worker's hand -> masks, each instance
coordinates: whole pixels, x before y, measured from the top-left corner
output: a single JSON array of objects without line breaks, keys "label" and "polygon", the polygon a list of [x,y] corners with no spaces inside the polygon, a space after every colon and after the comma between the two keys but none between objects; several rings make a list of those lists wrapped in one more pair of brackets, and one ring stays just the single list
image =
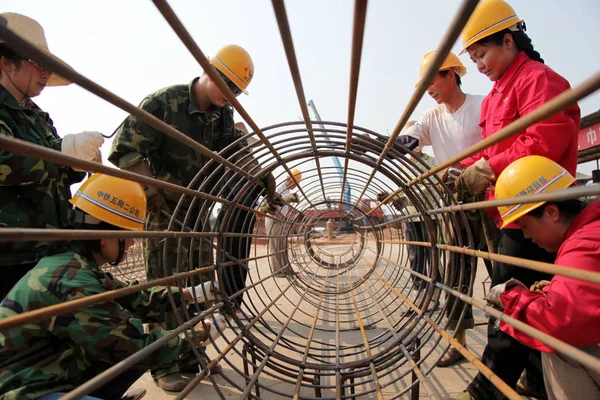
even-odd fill
[{"label": "worker's hand", "polygon": [[227,323],[225,315],[218,315],[212,319],[207,319],[197,324],[194,329],[200,334],[200,341],[202,345],[210,339],[215,340],[220,337],[222,332],[227,328]]},{"label": "worker's hand", "polygon": [[272,204],[268,203],[266,203],[261,206],[257,207],[257,210],[265,214],[270,214],[274,215],[277,210],[277,207]]},{"label": "worker's hand", "polygon": [[97,155],[97,152],[104,142],[104,139],[101,133],[97,132],[82,132],[77,134],[68,134],[63,137],[61,146],[61,150],[64,154],[84,160],[91,161],[95,159]]},{"label": "worker's hand", "polygon": [[510,279],[510,280],[504,283],[497,285],[493,286],[490,290],[486,298],[488,302],[499,307],[503,309],[504,306],[500,299],[500,295],[511,288],[516,286],[520,286],[526,289],[528,288],[525,285],[519,281],[513,278]]},{"label": "worker's hand", "polygon": [[283,201],[284,201],[287,203],[298,203],[299,201],[299,199],[297,193],[293,192],[295,193],[288,193],[282,196]]},{"label": "worker's hand", "polygon": [[95,162],[102,164],[102,154],[99,148],[96,152],[95,157],[91,160]]},{"label": "worker's hand", "polygon": [[462,171],[456,182],[456,187],[457,191],[466,191],[472,195],[476,196],[484,192],[484,191],[496,178],[494,173],[487,161],[483,158],[482,158]]},{"label": "worker's hand", "polygon": [[390,194],[391,193],[385,192],[381,192],[377,195],[377,199],[379,202],[383,202]]},{"label": "worker's hand", "polygon": [[550,281],[544,280],[540,280],[542,281],[537,281],[531,286],[529,290],[540,293],[546,295],[546,292],[543,291],[543,287],[544,288],[550,284]]},{"label": "worker's hand", "polygon": [[185,288],[189,293],[192,302],[201,303],[208,301],[215,301],[218,297],[218,289],[215,284],[215,283],[211,281],[207,281],[198,285]]}]

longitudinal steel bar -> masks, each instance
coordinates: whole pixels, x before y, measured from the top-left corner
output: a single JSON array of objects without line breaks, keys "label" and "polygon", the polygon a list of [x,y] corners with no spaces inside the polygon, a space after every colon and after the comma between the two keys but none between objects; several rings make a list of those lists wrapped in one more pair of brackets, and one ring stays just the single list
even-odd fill
[{"label": "longitudinal steel bar", "polygon": [[496,200],[488,200],[429,209],[414,213],[406,214],[383,223],[375,225],[376,228],[381,228],[399,222],[416,218],[421,218],[425,215],[431,216],[446,213],[452,213],[462,211],[477,210],[481,210],[489,208],[510,205],[535,203],[544,201],[545,202],[559,201],[582,198],[584,197],[600,195],[600,185],[594,185],[590,186],[581,186],[524,196],[516,196],[504,199]]},{"label": "longitudinal steel bar", "polygon": [[[432,175],[458,163],[462,160],[477,153],[490,146],[498,143],[525,130],[532,125],[542,121],[582,99],[600,89],[600,71],[576,87],[560,94],[547,102],[530,113],[516,120],[489,137],[480,141],[459,154],[451,158],[445,162],[432,168],[410,181],[407,186],[411,186]],[[395,196],[405,189],[401,188],[391,194],[367,214],[381,207],[381,205],[387,203]]]},{"label": "longitudinal steel bar", "polygon": [[161,338],[143,348],[134,354],[119,362],[61,397],[61,400],[72,400],[79,399],[104,385],[108,382],[121,374],[167,344],[170,340],[186,330],[191,330],[208,315],[223,306],[223,303],[217,303],[190,320],[177,327]]},{"label": "longitudinal steel bar", "polygon": [[[456,41],[463,28],[468,21],[479,1],[480,0],[464,0],[444,36],[437,50],[436,55],[425,73],[423,78],[416,89],[398,122],[391,133],[376,163],[379,167],[393,146],[400,132],[414,111],[429,85]],[[377,168],[374,168],[361,194],[358,196],[357,203],[361,200],[368,186],[375,175]]]},{"label": "longitudinal steel bar", "polygon": [[136,239],[147,238],[212,238],[218,236],[218,233],[206,232],[189,232],[167,231],[126,231],[104,230],[55,229],[25,228],[2,228],[0,231],[0,242],[29,241],[51,241],[74,240],[91,240],[107,238],[132,238]]},{"label": "longitudinal steel bar", "polygon": [[[367,8],[368,0],[355,0],[353,24],[351,63],[349,85],[348,113],[345,150],[346,154],[350,153],[352,145],[352,136],[356,106],[357,94],[360,70]],[[344,164],[343,175],[341,185],[340,199],[344,199],[344,193],[349,163],[349,158],[346,156]]]},{"label": "longitudinal steel bar", "polygon": [[469,304],[478,308],[484,311],[490,315],[514,327],[533,338],[538,340],[561,353],[591,369],[596,371],[600,370],[600,359],[597,358],[583,351],[533,327],[527,324],[509,316],[483,302],[461,293],[453,289],[438,283],[436,286]]},{"label": "longitudinal steel bar", "polygon": [[[272,4],[281,36],[290,70],[294,84],[302,114],[304,120],[314,156],[314,160],[316,164],[323,197],[326,198],[319,158],[316,156],[317,150],[313,129],[308,109],[294,47],[286,11],[283,0],[272,0]],[[298,188],[302,191],[298,181],[284,162],[283,166],[296,184]],[[308,196],[302,192],[309,203],[312,204]]]},{"label": "longitudinal steel bar", "polygon": [[[390,322],[387,316],[386,316],[378,302],[374,302],[375,306],[378,312],[382,317],[382,318],[388,326],[388,329],[396,339],[399,344],[397,344],[406,359],[409,363],[412,369],[415,373],[421,382],[425,383],[428,386],[424,389],[428,392],[429,397],[433,393],[433,389],[430,382],[426,379],[422,371],[408,351],[408,350],[399,337],[394,327]],[[384,281],[382,275],[376,272],[376,276],[377,276],[379,280]],[[420,314],[423,310],[419,308],[413,303],[411,303]],[[370,289],[366,289],[370,292],[373,291]]]},{"label": "longitudinal steel bar", "polygon": [[131,172],[103,165],[95,162],[82,160],[77,158],[65,155],[61,152],[22,140],[4,135],[0,135],[0,148],[10,152],[17,153],[47,161],[78,168],[90,172],[96,172],[121,178],[162,189],[195,197],[203,200],[207,200],[254,213],[254,214],[265,217],[267,216],[275,220],[283,222],[283,221],[274,216],[262,212],[254,208],[235,203],[217,196],[212,195],[167,182]]},{"label": "longitudinal steel bar", "polygon": [[558,275],[591,283],[600,284],[600,273],[592,271],[579,269],[555,264],[536,261],[493,253],[444,244],[433,245],[429,242],[410,241],[400,240],[382,240],[381,243],[414,245],[426,247],[436,247],[443,250],[449,250],[454,252],[508,264],[541,272],[553,275]]},{"label": "longitudinal steel bar", "polygon": [[[469,351],[463,346],[444,329],[442,328],[418,307],[407,297],[383,278],[377,271],[376,274],[385,286],[403,301],[418,314],[422,316],[429,325],[433,327],[440,335],[454,347],[458,349],[465,358],[473,365],[493,384],[506,396],[510,399],[520,400],[521,396],[516,393],[516,391],[509,386],[478,359],[479,358]],[[461,293],[457,292],[460,296],[454,295],[457,297],[462,298],[467,296]],[[444,286],[440,284],[438,287]]]},{"label": "longitudinal steel bar", "polygon": [[278,161],[282,161],[281,157],[277,151],[262,132],[262,131],[250,116],[220,76],[215,70],[209,60],[198,46],[190,34],[181,21],[177,16],[166,0],[152,0],[159,11],[180,39],[203,69],[206,74],[216,83],[219,89],[227,98],[229,102],[240,114],[245,121],[249,124],[251,128]]},{"label": "longitudinal steel bar", "polygon": [[13,328],[27,324],[36,323],[48,318],[70,313],[81,308],[107,301],[112,300],[150,288],[167,284],[180,280],[184,280],[189,277],[216,270],[214,266],[210,266],[186,272],[176,273],[171,276],[141,283],[125,288],[110,291],[46,307],[26,312],[6,318],[0,320],[0,333]]},{"label": "longitudinal steel bar", "polygon": [[[328,269],[326,277],[323,281],[321,288],[322,293],[320,294],[317,310],[312,321],[311,328],[309,333],[307,339],[306,345],[302,356],[301,365],[306,364],[310,349],[314,336],[321,309],[325,296],[324,290],[331,271]],[[300,392],[301,388],[302,380],[304,376],[305,369],[302,365],[299,369],[299,372],[294,392],[293,400],[299,400]]]},{"label": "longitudinal steel bar", "polygon": [[563,92],[528,114],[525,115],[508,125],[489,137],[480,141],[461,153],[440,164],[421,175],[409,183],[412,184],[417,182],[457,163],[466,158],[475,154],[516,134],[524,131],[529,127],[534,124],[542,121],[593,93],[600,89],[600,72],[598,72],[574,88]]},{"label": "longitudinal steel bar", "polygon": [[[309,285],[307,285],[301,297],[297,301],[294,307],[289,314],[288,317],[275,338],[272,343],[260,364],[259,364],[241,396],[243,398],[247,398],[258,379],[259,376],[267,364],[271,356],[288,327],[292,321],[295,314],[301,305],[306,296],[309,291]],[[313,275],[309,284],[315,280],[316,276]],[[291,283],[286,290],[292,287]]]},{"label": "longitudinal steel bar", "polygon": [[167,124],[141,108],[137,107],[80,74],[72,68],[53,58],[32,43],[22,38],[7,27],[5,19],[0,16],[0,36],[10,48],[26,59],[30,58],[49,71],[73,82],[92,93],[134,116],[140,121],[192,148],[210,159],[235,171],[248,179],[253,180],[252,176],[224,158]]}]

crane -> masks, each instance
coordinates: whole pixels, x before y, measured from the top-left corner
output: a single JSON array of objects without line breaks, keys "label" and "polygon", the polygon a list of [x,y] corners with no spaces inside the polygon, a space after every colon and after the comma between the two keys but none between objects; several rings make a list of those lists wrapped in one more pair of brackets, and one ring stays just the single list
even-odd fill
[{"label": "crane", "polygon": [[[321,122],[322,121],[318,112],[315,103],[311,100],[308,101],[308,106],[311,107],[315,116],[315,120],[319,122],[323,134],[328,140],[329,138],[328,134],[325,128]],[[348,204],[351,204],[351,188],[350,184],[347,178],[344,187],[343,201]],[[341,183],[343,179],[343,168],[341,162],[337,156],[333,156],[333,161],[340,178]],[[332,144],[331,140],[329,143]]]}]

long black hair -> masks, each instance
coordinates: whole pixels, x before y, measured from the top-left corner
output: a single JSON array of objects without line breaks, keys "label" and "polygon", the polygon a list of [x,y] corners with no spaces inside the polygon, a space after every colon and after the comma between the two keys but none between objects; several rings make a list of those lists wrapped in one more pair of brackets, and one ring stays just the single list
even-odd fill
[{"label": "long black hair", "polygon": [[525,32],[525,24],[522,22],[517,25],[517,31],[505,29],[480,40],[476,43],[483,44],[494,44],[498,46],[502,45],[504,37],[507,33],[511,35],[518,50],[524,51],[530,59],[544,64],[544,61],[539,53],[534,48],[531,40]]}]

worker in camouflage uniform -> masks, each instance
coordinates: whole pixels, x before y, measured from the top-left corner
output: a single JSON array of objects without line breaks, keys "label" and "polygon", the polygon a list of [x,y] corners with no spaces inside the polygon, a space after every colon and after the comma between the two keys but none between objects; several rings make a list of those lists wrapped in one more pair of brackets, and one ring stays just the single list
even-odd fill
[{"label": "worker in camouflage uniform", "polygon": [[[167,335],[169,331],[154,329],[145,333],[143,323],[159,321],[171,307],[166,287],[155,287],[132,294],[85,307],[71,313],[0,332],[0,400],[57,399],[56,392],[68,392],[112,366]],[[127,250],[133,243],[133,239],[106,238],[106,239],[69,242],[67,252],[44,258],[17,283],[0,305],[0,318],[6,318],[26,312],[131,286],[138,282],[121,282],[98,267],[108,262],[115,266],[123,259]],[[141,184],[97,173],[84,183],[71,201],[82,215],[82,229],[119,230],[142,230],[146,213],[146,198]],[[192,349],[183,332],[158,350],[150,354],[132,368],[93,393],[85,399],[141,399],[146,389],[127,390],[147,369],[170,363]],[[215,299],[207,282],[194,288],[170,288],[177,303]],[[195,326],[196,338],[200,342],[217,337],[226,324],[225,317],[219,316],[212,320],[206,320]]]},{"label": "worker in camouflage uniform", "polygon": [[[103,139],[98,132],[85,132],[60,138],[48,114],[39,108],[31,99],[41,93],[45,87],[70,84],[65,79],[50,73],[30,60],[24,59],[0,39],[0,134],[30,142],[45,147],[61,151],[65,154],[87,160],[97,159]],[[0,203],[0,228],[64,228],[68,226],[72,216],[68,202],[71,197],[69,186],[82,180],[86,174],[74,170],[69,167],[10,152],[0,149],[0,185],[2,192]],[[2,275],[0,282],[0,300],[4,298],[13,285],[45,255],[61,250],[58,243],[28,241],[0,243],[0,268]],[[1,13],[0,17],[5,19],[9,29],[49,53],[43,29],[35,20],[16,13]]]},{"label": "worker in camouflage uniform", "polygon": [[[234,127],[233,111],[225,96],[207,74],[194,79],[187,85],[177,85],[161,89],[147,96],[141,103],[140,107],[209,149],[218,152],[241,137],[243,133]],[[197,174],[211,159],[191,148],[130,116],[124,122],[115,139],[108,159],[120,168],[186,187],[190,184]],[[172,274],[180,261],[180,271],[210,265],[212,258],[211,242],[204,241],[200,250],[196,240],[148,239],[146,243],[147,269],[148,280]],[[244,49],[236,45],[227,45],[220,49],[210,61],[235,95],[243,93],[253,77],[254,69],[252,59]],[[146,230],[167,230],[170,219],[167,214],[172,215],[182,195],[153,187],[145,187],[149,208]],[[169,391],[181,391],[190,379],[182,374],[188,367],[179,368],[175,365],[170,370],[153,370],[153,375],[160,387]],[[198,212],[206,212],[199,217],[207,222],[209,208],[197,201]],[[179,216],[188,211],[192,200],[188,195]],[[202,230],[210,230],[205,225]],[[193,258],[190,264],[189,255]]]}]

